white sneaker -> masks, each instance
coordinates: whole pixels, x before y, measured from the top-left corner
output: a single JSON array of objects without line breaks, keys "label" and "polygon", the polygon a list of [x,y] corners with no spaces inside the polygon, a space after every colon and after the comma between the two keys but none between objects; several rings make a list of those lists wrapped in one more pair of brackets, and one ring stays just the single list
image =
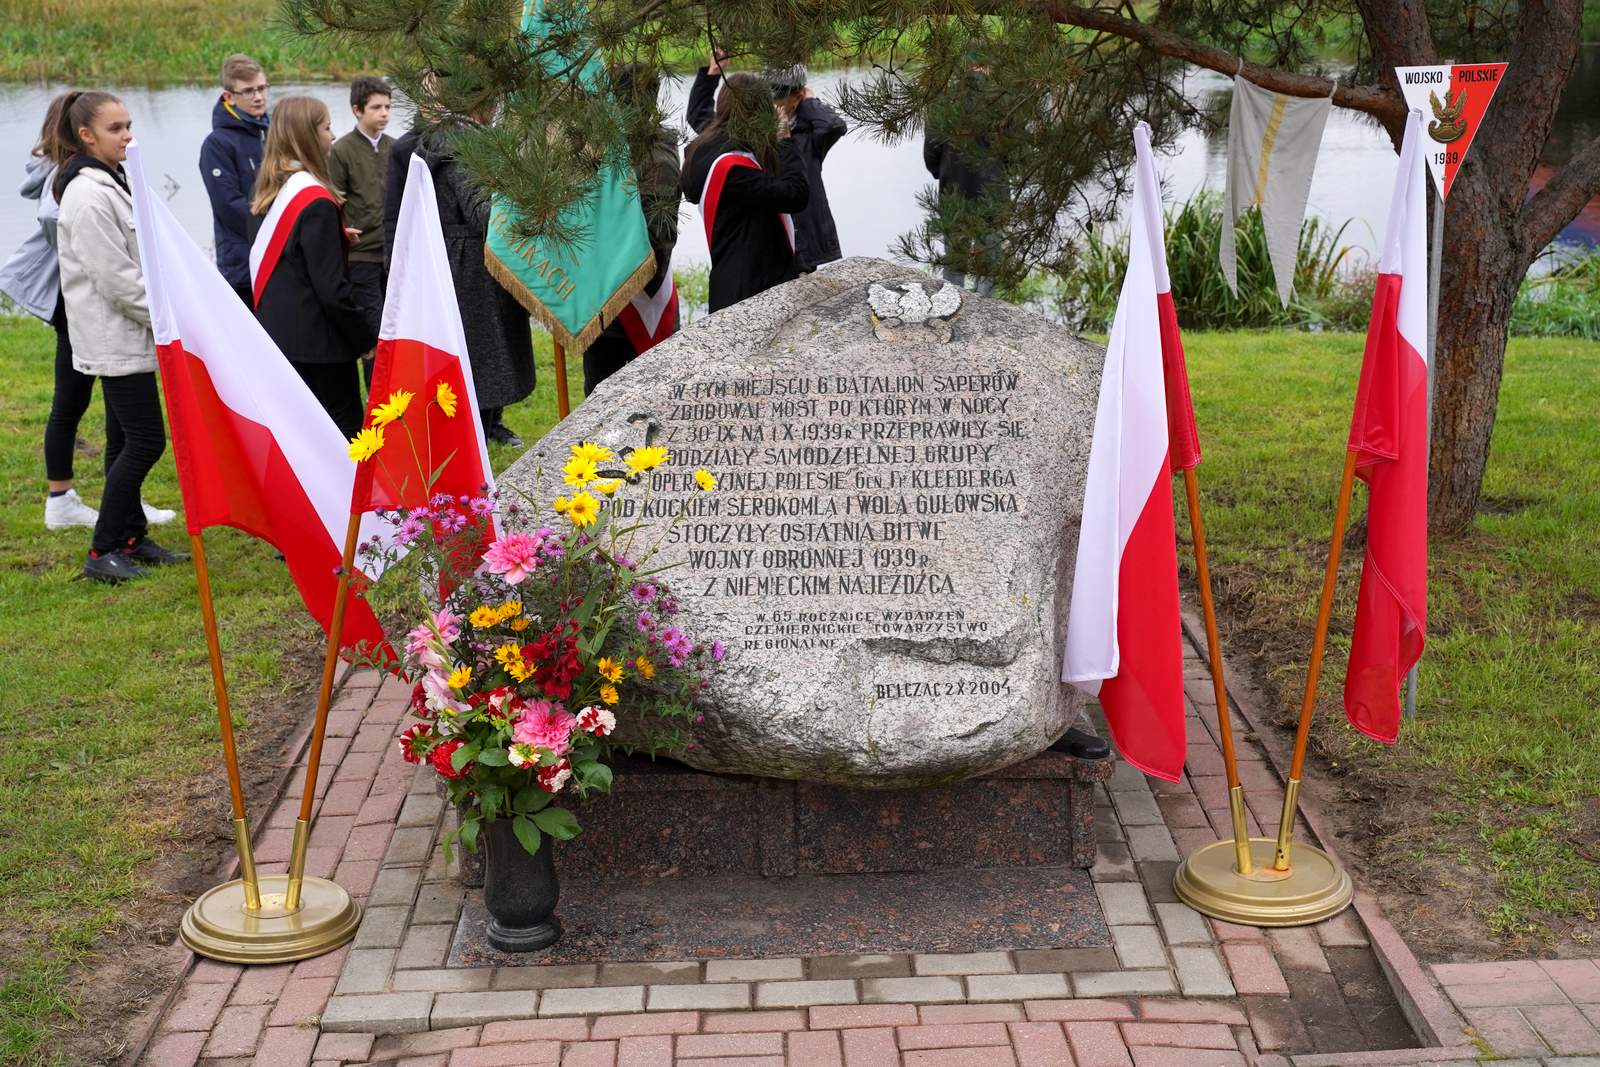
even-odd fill
[{"label": "white sneaker", "polygon": [[76,527],[94,527],[98,519],[98,512],[81,500],[75,489],[70,489],[61,495],[47,498],[45,508],[45,524],[48,529],[62,529]]},{"label": "white sneaker", "polygon": [[157,525],[168,523],[176,517],[176,511],[157,507],[144,501],[140,501],[148,524]]}]

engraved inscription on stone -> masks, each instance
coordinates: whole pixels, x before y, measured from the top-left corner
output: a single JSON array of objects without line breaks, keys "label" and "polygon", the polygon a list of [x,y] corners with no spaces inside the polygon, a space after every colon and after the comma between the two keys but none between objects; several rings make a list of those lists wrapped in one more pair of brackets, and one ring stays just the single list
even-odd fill
[{"label": "engraved inscription on stone", "polygon": [[[1094,402],[1099,352],[1041,319],[877,261],[850,260],[724,311],[672,339],[618,374],[516,464],[503,480],[545,500],[556,492],[561,453],[576,439],[597,439],[620,452],[647,443],[667,446],[675,461],[650,475],[649,491],[619,502],[623,519],[647,518],[695,635],[721,637],[731,650],[689,760],[704,768],[876,786],[921,784],[990,771],[1032,755],[1052,742],[1077,715],[1077,697],[1059,683],[1061,636]],[[716,474],[718,489],[701,493],[692,480],[697,467]]]}]

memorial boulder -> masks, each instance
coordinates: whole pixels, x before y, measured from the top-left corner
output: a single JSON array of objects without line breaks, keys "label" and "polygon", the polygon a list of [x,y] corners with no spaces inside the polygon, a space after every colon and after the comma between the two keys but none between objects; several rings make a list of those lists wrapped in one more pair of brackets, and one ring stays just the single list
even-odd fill
[{"label": "memorial boulder", "polygon": [[[686,760],[698,769],[862,787],[902,787],[951,782],[1007,767],[1044,750],[1080,717],[1079,696],[1060,682],[1063,637],[1102,352],[1042,317],[886,262],[859,258],[844,261],[700,320],[612,377],[502,475],[501,486],[546,502],[562,492],[561,469],[570,443],[593,439],[620,453],[648,444],[668,447],[674,462],[649,474],[648,519],[666,533],[660,556],[691,632],[728,647]],[[703,493],[691,477],[697,467],[715,473],[719,487]]]}]

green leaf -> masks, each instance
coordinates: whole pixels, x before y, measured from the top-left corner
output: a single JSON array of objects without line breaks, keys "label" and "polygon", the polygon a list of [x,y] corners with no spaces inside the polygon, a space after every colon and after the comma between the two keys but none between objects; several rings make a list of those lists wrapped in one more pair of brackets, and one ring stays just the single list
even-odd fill
[{"label": "green leaf", "polygon": [[476,852],[477,846],[477,841],[481,827],[481,821],[476,817],[470,817],[463,822],[458,834],[463,845],[470,851]]},{"label": "green leaf", "polygon": [[610,792],[613,784],[613,773],[610,767],[603,763],[597,762],[593,762],[578,765],[577,773],[585,788],[598,790],[602,792]]},{"label": "green leaf", "polygon": [[455,750],[451,758],[452,769],[459,771],[478,756],[480,747],[476,741]]},{"label": "green leaf", "polygon": [[499,747],[483,749],[477,757],[477,761],[483,766],[492,767],[501,767],[509,764],[509,756],[507,750]]},{"label": "green leaf", "polygon": [[559,840],[571,840],[581,832],[581,828],[575,816],[566,808],[550,807],[532,816],[532,821],[544,832]]},{"label": "green leaf", "polygon": [[518,840],[530,855],[537,853],[541,843],[540,831],[530,819],[519,815],[512,820],[513,831]]},{"label": "green leaf", "polygon": [[529,786],[519,789],[515,794],[512,804],[512,810],[519,814],[526,813],[532,808],[537,798],[549,796],[535,786]]}]

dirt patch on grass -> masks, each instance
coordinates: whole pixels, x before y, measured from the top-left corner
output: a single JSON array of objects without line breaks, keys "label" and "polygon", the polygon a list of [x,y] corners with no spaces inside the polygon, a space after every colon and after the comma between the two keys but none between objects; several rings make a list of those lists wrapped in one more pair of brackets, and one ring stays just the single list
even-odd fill
[{"label": "dirt patch on grass", "polygon": [[[118,923],[97,939],[91,956],[75,966],[71,984],[78,994],[78,1014],[54,1045],[67,1064],[114,1065],[129,1053],[139,1019],[164,1000],[176,981],[182,953],[171,951],[182,915],[196,896],[220,881],[220,870],[233,854],[232,815],[220,750],[211,770],[163,789],[159,796],[132,797],[129,804],[172,827],[158,854],[136,872],[145,887],[125,900]],[[302,728],[312,720],[321,665],[321,650],[311,647],[286,652],[287,677],[304,680],[283,694],[248,705],[247,727],[237,732],[247,808],[255,833],[263,825],[303,742]]]}]

